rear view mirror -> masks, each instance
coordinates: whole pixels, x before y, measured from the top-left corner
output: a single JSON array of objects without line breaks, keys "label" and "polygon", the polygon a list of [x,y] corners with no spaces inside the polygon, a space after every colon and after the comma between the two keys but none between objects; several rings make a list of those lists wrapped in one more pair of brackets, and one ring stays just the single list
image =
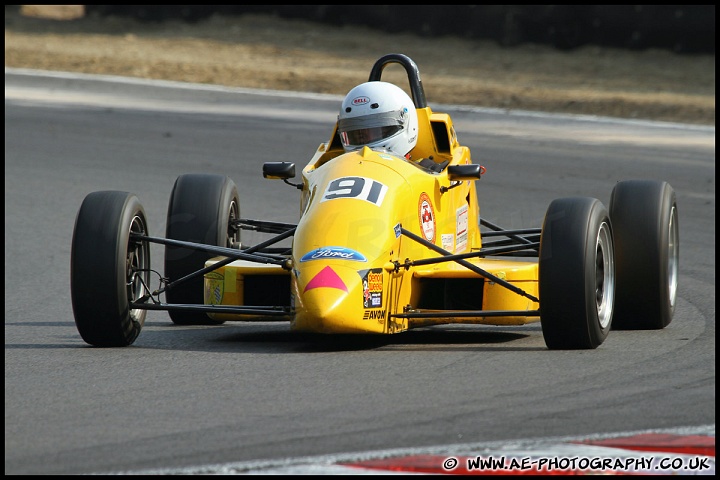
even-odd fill
[{"label": "rear view mirror", "polygon": [[481,166],[477,164],[470,164],[466,165],[455,165],[448,167],[448,178],[453,181],[466,180],[479,180],[481,176]]},{"label": "rear view mirror", "polygon": [[291,162],[267,162],[263,164],[263,177],[270,179],[281,179],[286,180],[295,177],[295,164]]}]

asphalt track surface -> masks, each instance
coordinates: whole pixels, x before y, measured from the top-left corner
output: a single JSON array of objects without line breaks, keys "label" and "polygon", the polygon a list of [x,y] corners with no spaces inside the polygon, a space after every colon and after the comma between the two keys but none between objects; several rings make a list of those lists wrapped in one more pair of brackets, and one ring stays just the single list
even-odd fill
[{"label": "asphalt track surface", "polygon": [[[508,228],[540,226],[547,206],[554,198],[579,195],[595,197],[607,204],[616,180],[644,178],[670,181],[677,193],[680,229],[680,293],[673,322],[663,331],[613,332],[602,346],[593,351],[548,351],[538,324],[521,327],[438,326],[380,339],[360,337],[321,338],[291,333],[286,323],[230,323],[215,327],[174,327],[165,312],[151,312],[135,345],[119,349],[93,348],[83,343],[74,325],[69,288],[70,246],[75,215],[85,194],[99,189],[135,192],[147,210],[151,233],[163,234],[168,198],[177,175],[194,172],[226,173],[238,184],[243,217],[294,222],[299,214],[297,190],[261,177],[264,161],[294,161],[300,168],[329,135],[340,97],[285,94],[178,84],[5,70],[5,474],[170,473],[463,473],[468,458],[479,456],[546,458],[654,456],[681,462],[620,471],[620,473],[714,473],[715,377],[715,129],[674,124],[510,112],[429,104],[435,110],[451,113],[461,142],[471,147],[474,160],[488,169],[478,186],[481,216]],[[152,250],[153,265],[162,268],[162,249]],[[450,456],[459,462],[457,469],[441,470]]]}]

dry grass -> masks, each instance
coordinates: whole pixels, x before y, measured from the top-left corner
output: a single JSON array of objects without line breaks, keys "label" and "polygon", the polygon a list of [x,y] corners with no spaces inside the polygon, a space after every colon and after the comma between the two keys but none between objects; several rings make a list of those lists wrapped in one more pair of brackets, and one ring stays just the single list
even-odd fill
[{"label": "dry grass", "polygon": [[[388,35],[357,27],[332,27],[309,22],[254,15],[212,17],[195,24],[178,22],[142,23],[127,18],[78,16],[65,22],[48,18],[49,13],[23,5],[23,13],[34,12],[34,18],[6,6],[5,29],[5,67],[12,67],[119,75],[247,87],[343,94],[366,79],[375,60],[388,52],[406,53],[418,64],[429,103],[445,103],[660,120],[715,125],[715,55],[682,55],[656,50],[638,52],[590,47],[564,53],[538,44],[504,49],[491,42],[447,38],[429,39],[408,34]],[[72,15],[73,9],[65,9],[64,15]]]}]

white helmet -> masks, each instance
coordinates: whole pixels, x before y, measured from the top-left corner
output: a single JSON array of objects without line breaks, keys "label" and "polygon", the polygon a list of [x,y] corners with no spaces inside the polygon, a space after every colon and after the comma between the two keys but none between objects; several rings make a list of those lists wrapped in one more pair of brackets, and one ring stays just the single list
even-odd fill
[{"label": "white helmet", "polygon": [[361,84],[352,89],[343,100],[338,119],[338,133],[346,152],[357,150],[365,146],[375,149],[384,149],[393,154],[402,157],[406,156],[417,143],[418,131],[418,122],[417,113],[412,100],[402,89],[390,83],[379,81],[373,81]]}]

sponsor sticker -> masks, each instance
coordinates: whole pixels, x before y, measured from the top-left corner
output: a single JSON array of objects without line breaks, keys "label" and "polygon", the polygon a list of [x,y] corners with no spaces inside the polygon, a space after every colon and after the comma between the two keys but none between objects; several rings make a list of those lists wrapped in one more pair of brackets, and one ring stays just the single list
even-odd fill
[{"label": "sponsor sticker", "polygon": [[453,251],[454,241],[454,235],[452,234],[442,234],[441,236],[442,248],[447,251],[451,252]]},{"label": "sponsor sticker", "polygon": [[455,250],[456,253],[462,252],[467,249],[468,231],[468,206],[464,205],[456,211],[456,230],[457,244]]},{"label": "sponsor sticker", "polygon": [[381,308],[382,304],[383,282],[383,268],[377,268],[359,272],[362,278],[363,296],[363,307],[367,309]]},{"label": "sponsor sticker", "polygon": [[343,247],[330,246],[328,247],[323,247],[312,250],[301,257],[300,262],[305,262],[315,260],[328,260],[333,259],[355,261],[365,262],[368,260],[360,253],[351,249]]},{"label": "sponsor sticker", "polygon": [[430,198],[425,192],[420,195],[418,206],[421,231],[425,239],[433,243],[436,235],[435,215],[433,207]]},{"label": "sponsor sticker", "polygon": [[214,305],[221,305],[224,293],[224,279],[223,275],[217,272],[210,272],[205,275],[204,283],[205,287],[205,300],[207,304]]},{"label": "sponsor sticker", "polygon": [[364,312],[363,320],[369,320],[374,319],[378,320],[379,323],[382,323],[385,317],[386,310],[369,310]]}]

